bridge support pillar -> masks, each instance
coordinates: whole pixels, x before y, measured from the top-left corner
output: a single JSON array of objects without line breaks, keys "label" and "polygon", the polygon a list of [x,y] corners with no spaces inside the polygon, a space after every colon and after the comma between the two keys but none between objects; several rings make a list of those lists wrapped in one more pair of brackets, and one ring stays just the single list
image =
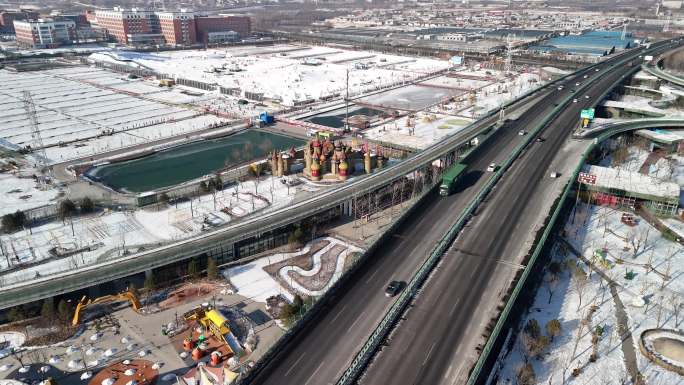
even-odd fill
[{"label": "bridge support pillar", "polygon": [[351,199],[350,201],[347,201],[342,204],[342,211],[343,215],[350,216],[354,215],[353,214],[352,209],[353,211],[353,207]]}]

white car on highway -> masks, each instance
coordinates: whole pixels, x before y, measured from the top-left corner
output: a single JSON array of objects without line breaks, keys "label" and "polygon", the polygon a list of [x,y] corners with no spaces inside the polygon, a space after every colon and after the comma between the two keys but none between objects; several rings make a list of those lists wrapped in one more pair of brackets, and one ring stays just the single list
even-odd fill
[{"label": "white car on highway", "polygon": [[573,99],[573,103],[577,103],[578,101],[578,99]]},{"label": "white car on highway", "polygon": [[496,163],[492,163],[487,167],[486,171],[489,172],[493,172],[495,171],[497,167]]}]

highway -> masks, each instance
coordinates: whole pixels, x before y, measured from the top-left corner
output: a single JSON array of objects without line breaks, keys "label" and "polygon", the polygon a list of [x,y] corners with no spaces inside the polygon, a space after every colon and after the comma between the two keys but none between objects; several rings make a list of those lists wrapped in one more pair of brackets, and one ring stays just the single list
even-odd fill
[{"label": "highway", "polygon": [[[304,219],[315,213],[335,207],[350,199],[354,194],[361,195],[386,185],[449,153],[495,122],[496,114],[472,124],[453,136],[448,137],[392,167],[364,176],[355,178],[348,183],[333,189],[328,189],[282,208],[262,211],[261,215],[248,217],[228,224],[215,230],[178,241],[169,242],[165,244],[151,245],[146,250],[114,258],[103,258],[101,262],[58,274],[42,276],[34,279],[14,283],[6,282],[0,290],[0,309],[22,304],[89,287],[187,259],[193,256],[205,253],[211,254],[224,246],[231,247],[234,242],[263,234],[270,231]],[[514,110],[517,105],[525,104],[529,98],[509,106],[509,111]],[[547,87],[533,93],[537,95]]]},{"label": "highway", "polygon": [[[456,241],[394,332],[387,346],[378,353],[359,383],[365,385],[395,383],[408,384],[464,384],[477,357],[476,346],[483,342],[481,334],[490,318],[497,315],[496,308],[514,276],[523,256],[527,252],[525,243],[544,216],[540,206],[552,200],[543,185],[554,182],[549,177],[549,166],[578,124],[580,109],[590,107],[594,100],[585,99],[585,94],[595,97],[603,92],[632,67],[613,68],[602,66],[610,69],[607,74],[597,73],[584,81],[592,83],[587,91],[577,94],[578,103],[570,102],[564,110],[548,124],[541,135],[546,139],[543,143],[532,143],[504,176],[477,215]],[[567,89],[557,93],[568,95]]]},{"label": "highway", "polygon": [[[370,257],[368,264],[354,277],[349,278],[355,284],[341,290],[341,295],[329,305],[335,309],[322,314],[320,318],[312,321],[311,327],[276,358],[252,383],[257,384],[334,384],[356,353],[394,301],[384,296],[384,288],[390,280],[408,281],[438,241],[456,221],[460,213],[485,183],[492,174],[485,171],[490,162],[500,163],[527,137],[518,135],[518,131],[532,126],[552,110],[566,96],[553,88],[535,100],[534,104],[517,120],[508,122],[470,156],[466,177],[461,182],[461,191],[447,198],[431,197],[406,220],[390,238],[395,239]],[[573,84],[577,80],[572,79],[567,84]]]},{"label": "highway", "polygon": [[[431,197],[391,235],[397,241],[389,243],[369,258],[368,264],[349,280],[351,284],[331,301],[329,310],[322,312],[306,331],[300,335],[252,380],[251,384],[334,384],[393,302],[384,296],[383,289],[390,280],[408,280],[444,233],[456,220],[461,211],[487,179],[484,169],[490,162],[503,160],[523,138],[517,135],[519,129],[529,130],[536,125],[564,99],[577,80],[570,78],[563,91],[552,90],[519,119],[508,123],[472,156],[463,190],[447,198]],[[467,232],[466,246],[487,248],[490,258],[448,258],[452,260],[465,261],[466,266],[443,266],[418,298],[424,298],[425,306],[413,308],[409,315],[418,319],[413,328],[402,326],[411,322],[411,318],[401,323],[396,334],[404,333],[410,342],[406,345],[393,342],[377,358],[362,382],[376,384],[396,383],[409,384],[411,378],[423,379],[421,369],[427,353],[435,349],[437,367],[430,370],[430,378],[415,383],[440,383],[451,364],[449,351],[456,348],[477,307],[478,300],[501,264],[497,257],[507,248],[513,230],[520,229],[525,233],[530,232],[517,220],[527,207],[526,202],[546,168],[540,166],[549,162],[578,120],[579,108],[590,101],[583,99],[564,111],[558,121],[547,134],[554,136],[543,143],[533,143],[525,162],[516,168],[528,174],[510,170],[518,176],[494,191],[506,189],[507,193],[496,193],[485,206],[505,207],[503,214],[477,216],[488,220],[474,222],[482,230]],[[596,73],[592,70],[580,72],[578,76],[599,74],[604,78],[594,84],[590,93],[599,94],[624,72],[612,70]],[[453,300],[468,292],[455,313]]]}]

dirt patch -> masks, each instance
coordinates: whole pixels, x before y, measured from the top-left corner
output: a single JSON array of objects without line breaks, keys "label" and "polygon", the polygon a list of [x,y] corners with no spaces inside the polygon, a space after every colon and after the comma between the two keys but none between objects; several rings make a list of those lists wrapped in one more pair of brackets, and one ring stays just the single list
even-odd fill
[{"label": "dirt patch", "polygon": [[[306,288],[313,291],[320,290],[325,287],[334,274],[338,258],[343,251],[347,250],[347,246],[340,244],[336,244],[321,256],[321,261],[322,267],[318,274],[311,276],[303,276],[292,271],[288,273],[289,278]],[[265,267],[264,270],[276,280],[281,285],[295,291],[286,280],[281,277],[279,273],[280,269],[286,266],[297,266],[305,270],[309,270],[313,269],[313,260],[312,256],[328,245],[328,240],[316,243],[307,254],[302,255],[274,264]],[[303,292],[299,294],[305,295]]]},{"label": "dirt patch", "polygon": [[159,307],[162,309],[169,309],[196,299],[209,295],[219,287],[217,283],[209,282],[202,282],[198,283],[188,283],[181,286],[170,293],[167,298],[159,303]]},{"label": "dirt patch", "polygon": [[[122,362],[118,362],[108,366],[100,371],[89,381],[88,385],[102,385],[106,379],[111,379],[113,385],[126,385],[133,381],[139,385],[155,384],[159,374],[158,370],[152,368],[153,363],[151,361],[136,359],[130,361],[129,365]],[[130,375],[127,375],[127,370]]]},{"label": "dirt patch", "polygon": [[311,276],[304,276],[292,271],[288,272],[288,276],[302,286],[310,290],[315,291],[323,289],[333,277],[336,267],[338,258],[348,248],[344,245],[337,244],[331,248],[321,256],[321,268],[318,274]]}]

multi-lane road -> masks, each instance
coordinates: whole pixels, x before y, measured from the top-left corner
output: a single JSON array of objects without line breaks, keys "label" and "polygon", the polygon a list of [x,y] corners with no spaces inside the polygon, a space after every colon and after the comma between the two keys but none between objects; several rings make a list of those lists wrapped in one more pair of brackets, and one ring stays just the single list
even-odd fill
[{"label": "multi-lane road", "polygon": [[[634,61],[630,66],[612,67],[606,62],[597,73],[594,69],[582,71],[566,81],[563,90],[551,89],[544,91],[531,108],[517,120],[510,121],[470,156],[468,173],[462,183],[462,191],[450,197],[429,199],[408,218],[389,238],[394,239],[371,256],[365,266],[349,279],[350,284],[329,304],[330,309],[322,314],[254,379],[253,384],[334,384],[393,302],[384,296],[383,290],[389,280],[408,281],[437,242],[455,222],[461,211],[485,183],[489,175],[485,170],[489,162],[502,162],[525,137],[517,135],[519,130],[531,131],[560,103],[567,98],[576,83],[592,83],[588,91],[574,94],[579,102],[569,104],[544,131],[545,142],[532,142],[523,157],[516,162],[488,199],[483,209],[456,243],[456,247],[439,267],[397,329],[388,346],[378,355],[361,381],[368,384],[417,384],[462,383],[472,362],[460,361],[461,346],[472,345],[475,337],[479,337],[483,322],[493,315],[482,313],[483,302],[495,303],[502,290],[489,290],[494,285],[506,287],[510,282],[511,266],[516,266],[517,248],[516,242],[529,232],[537,216],[527,212],[534,207],[532,199],[552,159],[578,122],[579,109],[592,102],[585,94],[595,97],[602,93],[633,66],[639,64]],[[506,252],[516,249],[515,255]]]},{"label": "multi-lane road", "polygon": [[[559,98],[569,96],[578,102],[570,101],[565,109],[546,126],[541,135],[545,138],[544,142],[534,142],[506,173],[478,215],[462,233],[408,313],[387,347],[378,355],[361,382],[367,384],[401,383],[406,384],[464,384],[476,357],[475,348],[481,342],[481,334],[490,318],[496,315],[495,308],[510,282],[526,251],[522,248],[535,224],[541,219],[539,205],[554,200],[542,196],[543,185],[555,182],[550,176],[549,166],[578,124],[580,110],[591,105],[596,97],[612,86],[630,67],[613,68],[606,66],[599,69],[609,73],[604,76],[598,72],[576,82],[591,82],[590,87],[583,92],[570,93],[576,88],[573,84],[542,103],[542,108],[557,103]],[[541,114],[520,124],[531,129],[546,114]]]}]

